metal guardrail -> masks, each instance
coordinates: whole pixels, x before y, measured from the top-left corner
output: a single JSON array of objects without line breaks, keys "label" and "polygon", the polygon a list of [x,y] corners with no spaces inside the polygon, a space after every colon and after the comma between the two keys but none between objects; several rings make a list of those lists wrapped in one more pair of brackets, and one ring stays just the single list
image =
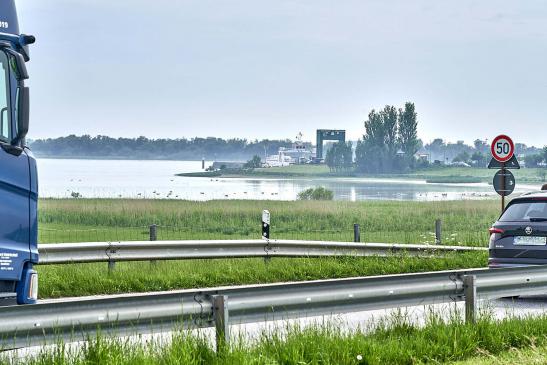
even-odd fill
[{"label": "metal guardrail", "polygon": [[487,248],[451,246],[400,244],[330,242],[320,241],[269,240],[260,240],[176,241],[143,241],[43,244],[39,245],[40,259],[40,264],[56,264],[154,260],[208,259],[223,258],[258,257],[311,257],[334,256],[384,256],[399,252],[405,252],[405,254],[423,256],[438,253],[476,251],[483,251]]},{"label": "metal guardrail", "polygon": [[34,305],[0,307],[0,336],[6,349],[38,344],[55,343],[61,338],[72,341],[85,340],[86,336],[100,330],[104,334],[121,335],[167,331],[177,327],[217,327],[217,349],[227,344],[230,323],[236,324],[359,311],[450,302],[466,301],[466,320],[474,321],[476,298],[494,298],[521,295],[547,294],[547,265],[522,268],[487,269],[475,269],[314,281],[183,290],[167,292],[46,300]]}]

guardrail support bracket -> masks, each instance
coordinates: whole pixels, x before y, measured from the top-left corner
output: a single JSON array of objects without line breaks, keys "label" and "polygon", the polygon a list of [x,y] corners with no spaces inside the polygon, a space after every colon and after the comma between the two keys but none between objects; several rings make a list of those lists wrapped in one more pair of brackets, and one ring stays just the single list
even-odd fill
[{"label": "guardrail support bracket", "polygon": [[113,261],[108,261],[108,273],[112,273],[113,272],[115,268],[115,263],[117,262]]},{"label": "guardrail support bracket", "polygon": [[215,324],[216,336],[216,348],[218,353],[223,352],[229,345],[229,319],[228,300],[228,296],[224,295],[212,295],[213,312],[213,316]]},{"label": "guardrail support bracket", "polygon": [[476,286],[476,275],[463,275],[463,283],[465,302],[465,322],[469,324],[476,323],[477,295]]}]

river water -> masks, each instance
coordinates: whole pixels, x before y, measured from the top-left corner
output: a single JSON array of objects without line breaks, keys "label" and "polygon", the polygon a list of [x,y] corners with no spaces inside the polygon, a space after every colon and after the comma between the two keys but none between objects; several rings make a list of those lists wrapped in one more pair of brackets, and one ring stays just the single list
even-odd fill
[{"label": "river water", "polygon": [[333,191],[336,200],[360,201],[365,200],[413,200],[426,201],[472,199],[482,199],[495,196],[492,187],[487,184],[428,184],[424,181],[412,180],[353,178],[312,179],[306,178],[216,178],[178,177],[176,173],[201,171],[201,161],[109,160],[53,159],[38,159],[40,197],[71,197],[74,192],[85,198],[142,198],[203,200],[222,199],[250,199],[295,200],[299,192],[310,187],[323,186]]}]

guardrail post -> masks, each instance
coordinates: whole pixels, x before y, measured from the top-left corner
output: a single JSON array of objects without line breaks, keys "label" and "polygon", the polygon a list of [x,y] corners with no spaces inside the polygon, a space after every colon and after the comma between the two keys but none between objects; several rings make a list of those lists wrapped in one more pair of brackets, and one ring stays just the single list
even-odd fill
[{"label": "guardrail post", "polygon": [[463,275],[463,283],[465,302],[465,323],[472,324],[476,322],[476,309],[477,305],[476,286],[476,275]]},{"label": "guardrail post", "polygon": [[226,350],[229,345],[229,319],[228,300],[228,296],[224,295],[212,295],[213,312],[213,316],[215,324],[216,336],[216,346],[217,352],[222,352]]},{"label": "guardrail post", "polygon": [[157,239],[157,225],[155,224],[151,224],[149,228],[149,240],[152,241],[156,241]]},{"label": "guardrail post", "polygon": [[361,242],[360,233],[360,225],[358,224],[354,224],[354,242]]},{"label": "guardrail post", "polygon": [[111,260],[109,260],[108,263],[108,272],[109,274],[113,272],[115,268],[115,261]]},{"label": "guardrail post", "polygon": [[[157,239],[157,225],[155,224],[153,224],[149,226],[149,240],[152,241],[156,241]],[[151,260],[150,263],[151,266],[155,266],[157,262],[155,261],[157,260]]]},{"label": "guardrail post", "polygon": [[435,222],[435,244],[441,244],[442,242],[442,221],[441,219],[437,219]]}]

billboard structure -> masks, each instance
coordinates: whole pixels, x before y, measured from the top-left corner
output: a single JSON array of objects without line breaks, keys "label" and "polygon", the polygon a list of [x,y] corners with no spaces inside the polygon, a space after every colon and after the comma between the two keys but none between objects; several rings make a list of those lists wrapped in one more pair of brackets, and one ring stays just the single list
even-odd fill
[{"label": "billboard structure", "polygon": [[332,140],[341,142],[345,142],[345,138],[346,132],[345,130],[337,130],[317,129],[316,152],[316,159],[323,159],[323,142]]}]

